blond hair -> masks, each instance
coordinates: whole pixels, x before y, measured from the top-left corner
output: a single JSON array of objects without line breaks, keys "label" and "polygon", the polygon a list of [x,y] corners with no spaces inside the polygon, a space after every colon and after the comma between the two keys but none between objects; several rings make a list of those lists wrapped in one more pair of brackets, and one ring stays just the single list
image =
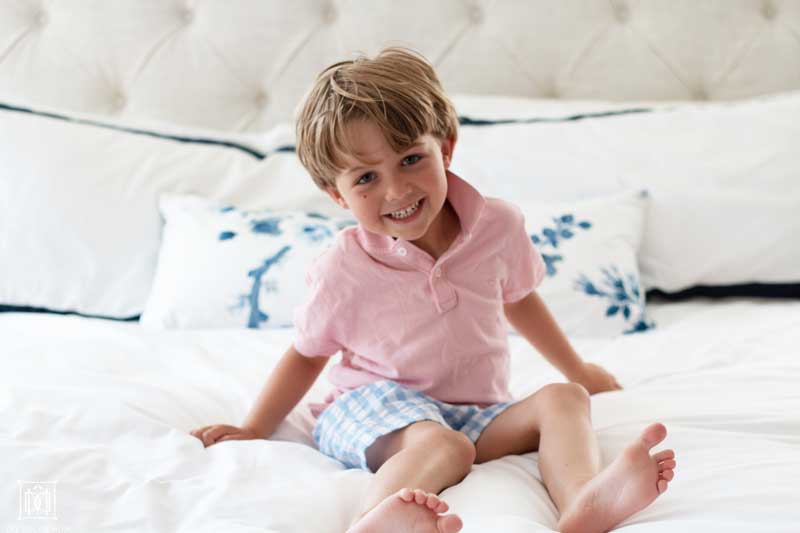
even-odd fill
[{"label": "blond hair", "polygon": [[441,139],[457,138],[458,119],[453,106],[447,97],[432,66],[419,54],[409,49],[397,47],[383,49],[373,60],[362,55],[354,60],[338,62],[323,70],[306,96],[299,113],[296,126],[298,157],[320,190],[335,185],[335,177],[346,167],[342,158],[344,154],[356,156],[345,132],[347,124],[356,120],[370,120],[381,130],[392,149],[401,152],[416,142],[421,135],[431,134]]}]

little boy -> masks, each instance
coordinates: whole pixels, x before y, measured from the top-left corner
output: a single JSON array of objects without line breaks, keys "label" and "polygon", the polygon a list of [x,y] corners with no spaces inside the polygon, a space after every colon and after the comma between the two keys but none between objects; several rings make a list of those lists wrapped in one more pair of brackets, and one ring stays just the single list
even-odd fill
[{"label": "little boy", "polygon": [[[274,370],[242,427],[215,424],[192,431],[207,446],[228,440],[267,438],[310,388],[331,356],[341,351],[343,357],[328,374],[335,388],[322,404],[310,405],[316,420],[313,436],[321,451],[348,466],[374,471],[368,498],[347,533],[424,532],[456,533],[463,524],[436,495],[464,478],[475,463],[538,450],[541,477],[560,513],[559,532],[604,532],[650,504],[673,479],[674,451],[649,452],[667,436],[664,425],[652,423],[604,470],[590,418],[590,394],[620,389],[614,377],[597,365],[581,361],[535,291],[545,273],[544,263],[526,232],[521,211],[507,201],[486,197],[449,170],[457,137],[457,117],[431,66],[413,51],[390,47],[374,57],[336,63],[321,73],[305,101],[297,123],[297,154],[317,185],[357,219],[359,225],[345,229],[307,271],[310,299],[295,310],[296,339]],[[503,316],[570,381],[548,385],[515,403],[508,392],[508,344]]]}]

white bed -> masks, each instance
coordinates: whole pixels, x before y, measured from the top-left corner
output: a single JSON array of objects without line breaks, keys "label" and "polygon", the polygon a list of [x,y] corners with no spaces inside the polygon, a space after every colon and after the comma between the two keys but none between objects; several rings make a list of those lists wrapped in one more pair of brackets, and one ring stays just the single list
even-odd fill
[{"label": "white bed", "polygon": [[[252,330],[144,331],[136,324],[77,317],[11,313],[0,316],[0,336],[3,340],[2,377],[3,479],[4,524],[14,525],[18,488],[13,480],[56,481],[58,526],[74,531],[248,531],[341,533],[354,513],[371,474],[345,468],[314,449],[308,435],[309,417],[297,408],[272,441],[232,441],[206,448],[187,432],[202,423],[242,420],[261,385],[291,338],[291,329],[266,334]],[[655,503],[620,526],[622,531],[765,531],[796,531],[800,516],[797,505],[800,474],[800,397],[797,386],[800,375],[800,302],[776,303],[752,299],[726,303],[706,301],[652,306],[659,330],[615,339],[577,340],[575,346],[588,360],[598,362],[617,375],[625,390],[593,397],[593,418],[605,460],[612,458],[642,426],[653,420],[663,420],[670,432],[665,444],[677,450],[680,460],[671,487]],[[479,464],[463,482],[442,495],[465,520],[464,532],[509,532],[551,531],[558,519],[537,471],[537,453]],[[518,337],[512,336],[512,393],[521,397],[560,377]],[[306,398],[319,400],[328,386],[319,380]]]},{"label": "white bed", "polygon": [[[299,98],[320,69],[357,51],[373,53],[388,43],[411,45],[433,60],[462,117],[520,123],[486,129],[463,127],[454,165],[485,194],[522,202],[580,202],[622,189],[648,189],[653,202],[626,257],[642,269],[642,287],[673,291],[744,286],[751,292],[795,291],[800,287],[800,165],[795,154],[800,153],[800,0],[681,1],[676,3],[581,0],[407,2],[402,10],[388,0],[363,5],[339,0],[192,2],[139,1],[49,3],[0,0],[0,312],[0,458],[0,527],[14,533],[111,531],[341,533],[357,511],[371,474],[345,468],[314,449],[305,402],[321,400],[330,386],[321,378],[270,441],[227,441],[205,449],[188,431],[205,424],[242,422],[268,375],[293,338],[292,328],[203,327],[175,329],[154,319],[155,329],[135,320],[145,309],[162,239],[158,193],[191,192],[247,208],[287,208],[330,213],[332,208],[293,159],[290,118]],[[579,354],[613,372],[625,390],[593,396],[592,415],[606,463],[649,422],[663,421],[679,461],[668,491],[618,528],[629,532],[800,532],[800,299],[733,297],[717,300],[696,297],[682,301],[647,301],[647,316],[657,327],[629,335],[580,335],[582,316],[567,306],[561,315]],[[538,474],[536,452],[477,465],[463,482],[444,491],[442,496],[463,519],[465,533],[553,531],[558,517]],[[518,399],[562,377],[518,335],[510,335],[511,391]],[[23,307],[57,312],[17,312]]]}]

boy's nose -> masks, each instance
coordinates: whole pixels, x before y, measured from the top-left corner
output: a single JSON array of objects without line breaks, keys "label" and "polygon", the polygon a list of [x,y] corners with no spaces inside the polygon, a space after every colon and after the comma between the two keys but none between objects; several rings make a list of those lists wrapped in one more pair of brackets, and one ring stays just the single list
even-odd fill
[{"label": "boy's nose", "polygon": [[397,205],[401,202],[407,199],[410,199],[412,195],[410,184],[406,181],[402,179],[395,178],[389,180],[385,196],[387,202]]}]

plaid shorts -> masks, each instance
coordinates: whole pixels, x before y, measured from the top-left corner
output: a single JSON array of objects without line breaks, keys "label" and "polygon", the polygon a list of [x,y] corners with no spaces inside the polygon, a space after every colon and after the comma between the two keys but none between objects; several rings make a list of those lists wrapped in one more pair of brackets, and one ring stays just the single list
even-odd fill
[{"label": "plaid shorts", "polygon": [[495,404],[483,409],[475,405],[453,405],[436,400],[414,389],[386,380],[369,384],[342,394],[320,414],[312,433],[314,440],[322,453],[340,461],[349,468],[360,468],[369,471],[365,452],[378,438],[418,421],[431,420],[465,434],[474,442],[493,419],[513,403],[507,402]]}]

